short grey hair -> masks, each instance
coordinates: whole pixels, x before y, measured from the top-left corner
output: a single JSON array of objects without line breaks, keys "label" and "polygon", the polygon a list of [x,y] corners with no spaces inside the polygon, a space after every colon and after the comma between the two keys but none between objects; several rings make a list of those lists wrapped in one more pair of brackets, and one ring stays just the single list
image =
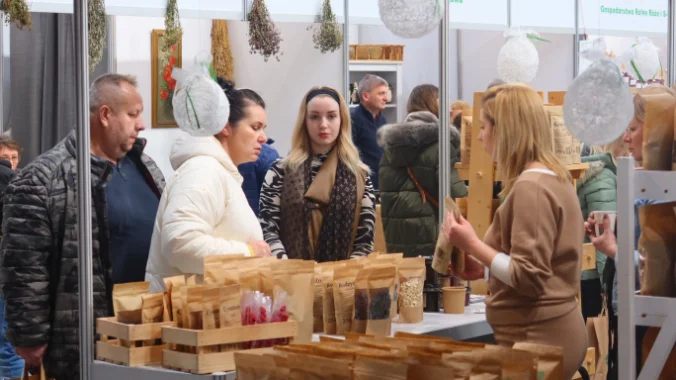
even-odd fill
[{"label": "short grey hair", "polygon": [[371,92],[376,88],[380,86],[388,86],[388,82],[381,77],[373,74],[368,74],[363,77],[359,83],[358,88],[358,92],[361,98],[361,94]]},{"label": "short grey hair", "polygon": [[108,73],[100,76],[94,80],[90,87],[89,93],[90,113],[95,113],[104,105],[114,106],[114,94],[112,97],[109,87],[114,87],[117,91],[123,83],[125,83],[137,88],[137,81],[136,76],[113,73]]},{"label": "short grey hair", "polygon": [[495,79],[489,84],[486,90],[490,90],[491,88],[507,84],[507,82],[501,79]]}]

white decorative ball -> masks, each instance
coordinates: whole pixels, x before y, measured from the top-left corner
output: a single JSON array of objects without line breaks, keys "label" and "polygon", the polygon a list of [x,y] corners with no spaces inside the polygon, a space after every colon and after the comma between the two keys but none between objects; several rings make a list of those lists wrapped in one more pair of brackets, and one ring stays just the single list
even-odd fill
[{"label": "white decorative ball", "polygon": [[527,33],[522,31],[508,32],[506,42],[501,49],[498,55],[497,63],[498,69],[501,79],[507,82],[512,82],[528,84],[535,78],[539,65],[539,55],[537,50],[532,41],[527,37]]},{"label": "white decorative ball", "polygon": [[[659,57],[659,50],[649,38],[638,38],[637,44],[633,47],[634,59],[634,63],[642,78],[646,81],[653,78],[658,74],[662,68]],[[633,67],[631,71],[634,71]]]},{"label": "white decorative ball", "polygon": [[613,142],[624,133],[634,115],[633,97],[630,89],[619,70],[617,64],[609,59],[603,59],[596,61],[573,81],[566,94],[563,107],[565,124],[574,136],[588,145],[603,145]]},{"label": "white decorative ball", "polygon": [[395,35],[405,38],[418,38],[427,34],[437,28],[442,17],[442,3],[438,0],[379,0],[378,2],[380,17],[386,27]]},{"label": "white decorative ball", "polygon": [[180,129],[193,136],[204,137],[216,135],[224,129],[228,121],[230,110],[229,102],[223,90],[209,75],[200,72],[188,74],[180,69],[174,69],[175,78],[177,82],[176,90],[172,102],[174,117]]}]

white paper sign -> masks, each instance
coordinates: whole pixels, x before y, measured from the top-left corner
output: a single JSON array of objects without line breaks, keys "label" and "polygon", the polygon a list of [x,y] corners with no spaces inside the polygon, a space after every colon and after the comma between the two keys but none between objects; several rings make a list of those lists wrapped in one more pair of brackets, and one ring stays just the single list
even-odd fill
[{"label": "white paper sign", "polygon": [[668,34],[668,0],[586,0],[580,2],[580,31],[593,34],[627,36],[664,35]]}]

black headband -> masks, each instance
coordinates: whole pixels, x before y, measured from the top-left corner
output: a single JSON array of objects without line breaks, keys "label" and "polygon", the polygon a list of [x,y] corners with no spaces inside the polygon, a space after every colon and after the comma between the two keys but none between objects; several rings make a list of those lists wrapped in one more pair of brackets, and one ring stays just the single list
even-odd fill
[{"label": "black headband", "polygon": [[333,90],[329,89],[318,89],[310,91],[306,97],[305,102],[306,105],[315,97],[319,95],[327,95],[331,97],[333,99],[340,105],[340,98],[337,92]]}]

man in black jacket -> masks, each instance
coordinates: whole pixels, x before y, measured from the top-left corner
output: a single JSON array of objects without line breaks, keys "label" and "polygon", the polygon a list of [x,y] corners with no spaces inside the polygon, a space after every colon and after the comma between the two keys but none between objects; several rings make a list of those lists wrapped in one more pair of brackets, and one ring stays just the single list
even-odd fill
[{"label": "man in black jacket", "polygon": [[[2,231],[3,235],[0,286],[7,305],[7,337],[30,368],[43,362],[48,377],[62,380],[79,379],[78,246],[76,160],[76,135],[74,130],[62,141],[28,165],[8,187],[4,199]],[[114,277],[124,277],[126,269],[133,270],[139,268],[124,268],[126,262],[131,262],[145,270],[145,263],[139,264],[138,252],[130,261],[120,256],[119,245],[125,243],[123,237],[134,235],[134,251],[147,240],[148,245],[151,236],[138,237],[151,230],[156,212],[145,206],[137,213],[129,211],[153,197],[158,201],[164,186],[164,180],[158,166],[142,152],[146,142],[137,136],[145,128],[142,118],[143,102],[133,77],[116,74],[104,74],[91,85],[90,95],[92,208],[93,282],[93,306],[95,318],[113,315],[112,290]],[[108,187],[116,189],[110,194]]]}]

